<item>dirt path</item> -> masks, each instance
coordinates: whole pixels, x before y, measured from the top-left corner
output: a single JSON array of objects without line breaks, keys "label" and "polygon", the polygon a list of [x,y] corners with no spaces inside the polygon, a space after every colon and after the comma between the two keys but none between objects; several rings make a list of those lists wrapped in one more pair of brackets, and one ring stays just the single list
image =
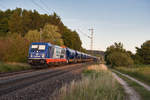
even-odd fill
[{"label": "dirt path", "polygon": [[113,75],[116,79],[123,87],[125,91],[125,93],[129,96],[129,100],[142,100],[139,98],[141,98],[139,94],[131,87],[129,87],[127,83],[122,79],[116,75],[116,74],[112,72]]},{"label": "dirt path", "polygon": [[120,71],[112,70],[115,72],[121,74],[121,75],[126,77],[130,79],[140,85],[143,86],[146,90],[150,91],[150,86],[147,85],[142,82],[141,82],[130,76],[119,72]]},{"label": "dirt path", "polygon": [[[129,100],[141,100],[141,98],[139,94],[131,87],[126,83],[128,82],[126,82],[115,74],[115,73],[112,72],[112,74],[117,81],[122,85],[125,91],[125,92],[128,96]],[[104,64],[101,65],[103,69],[107,70],[107,69],[106,65],[102,65]]]}]

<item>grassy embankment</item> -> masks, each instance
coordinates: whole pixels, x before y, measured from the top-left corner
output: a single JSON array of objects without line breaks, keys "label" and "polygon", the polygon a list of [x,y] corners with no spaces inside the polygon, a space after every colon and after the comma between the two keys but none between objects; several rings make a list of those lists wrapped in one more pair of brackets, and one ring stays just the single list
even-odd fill
[{"label": "grassy embankment", "polygon": [[133,81],[117,73],[116,73],[119,77],[126,81],[130,87],[134,88],[136,92],[138,92],[140,95],[142,100],[149,100],[150,96],[150,92],[145,89],[145,88]]},{"label": "grassy embankment", "polygon": [[31,68],[29,65],[17,63],[4,63],[0,62],[0,73],[11,72],[17,71],[26,70]]},{"label": "grassy embankment", "polygon": [[150,65],[137,65],[133,67],[116,67],[115,69],[125,74],[129,74],[128,75],[133,77],[140,81],[141,81],[149,85],[150,85]]},{"label": "grassy embankment", "polygon": [[88,69],[84,70],[82,80],[78,81],[73,81],[70,85],[66,85],[61,88],[59,92],[60,93],[57,99],[66,100],[125,100],[125,95],[124,91],[120,85],[113,77],[110,71],[102,69],[100,66],[101,65],[91,65],[93,66],[89,66]]}]

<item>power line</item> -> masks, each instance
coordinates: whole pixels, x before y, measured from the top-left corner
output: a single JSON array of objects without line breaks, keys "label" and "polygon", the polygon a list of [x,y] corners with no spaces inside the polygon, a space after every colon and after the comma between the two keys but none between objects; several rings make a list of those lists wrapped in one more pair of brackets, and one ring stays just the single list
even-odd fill
[{"label": "power line", "polygon": [[34,5],[35,5],[47,13],[50,14],[49,12],[37,3],[33,0],[31,0]]},{"label": "power line", "polygon": [[90,36],[89,36],[81,31],[80,29],[77,30],[81,32],[79,33],[81,33],[85,36],[89,38],[91,41],[90,49],[93,50],[93,43],[94,37],[93,39],[94,29],[92,28],[88,30],[91,32]]},{"label": "power line", "polygon": [[84,33],[79,29],[77,30],[81,32],[79,33],[81,33],[85,36],[89,38],[92,38],[89,36],[85,33]]},{"label": "power line", "polygon": [[[47,9],[49,12],[51,10],[47,5],[43,0],[40,0],[40,1]],[[55,11],[52,10],[54,13]]]}]

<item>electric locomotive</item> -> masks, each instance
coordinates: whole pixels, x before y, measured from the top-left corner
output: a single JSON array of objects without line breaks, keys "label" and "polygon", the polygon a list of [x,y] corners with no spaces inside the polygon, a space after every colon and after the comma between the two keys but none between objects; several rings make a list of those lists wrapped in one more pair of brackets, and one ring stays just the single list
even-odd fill
[{"label": "electric locomotive", "polygon": [[46,66],[46,67],[52,65],[58,65],[62,64],[75,63],[84,62],[95,61],[93,60],[97,58],[92,56],[91,56],[87,54],[83,53],[80,52],[69,48],[57,46],[58,45],[54,45],[50,43],[48,43],[34,42],[33,44],[32,42],[29,48],[28,63],[32,65],[33,66],[35,66],[32,68],[36,68],[41,67],[39,68]]},{"label": "electric locomotive", "polygon": [[66,49],[56,45],[53,45],[49,43],[40,43],[36,42],[38,43],[33,43],[30,45],[28,59],[28,63],[32,65],[54,65],[54,64],[56,65],[64,63],[67,63],[66,54]]}]

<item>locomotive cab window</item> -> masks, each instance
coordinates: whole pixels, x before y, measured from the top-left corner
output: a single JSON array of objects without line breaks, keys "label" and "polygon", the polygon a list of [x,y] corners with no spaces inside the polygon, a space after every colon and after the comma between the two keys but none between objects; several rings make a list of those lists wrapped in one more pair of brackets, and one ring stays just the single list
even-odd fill
[{"label": "locomotive cab window", "polygon": [[44,51],[46,47],[46,45],[33,45],[32,44],[31,49],[32,52],[37,51]]},{"label": "locomotive cab window", "polygon": [[39,50],[45,50],[45,47],[47,46],[43,45],[39,45],[38,51]]},{"label": "locomotive cab window", "polygon": [[33,45],[30,47],[34,49],[38,48],[38,45]]},{"label": "locomotive cab window", "polygon": [[38,45],[32,45],[31,48],[31,52],[34,52],[38,50]]}]

